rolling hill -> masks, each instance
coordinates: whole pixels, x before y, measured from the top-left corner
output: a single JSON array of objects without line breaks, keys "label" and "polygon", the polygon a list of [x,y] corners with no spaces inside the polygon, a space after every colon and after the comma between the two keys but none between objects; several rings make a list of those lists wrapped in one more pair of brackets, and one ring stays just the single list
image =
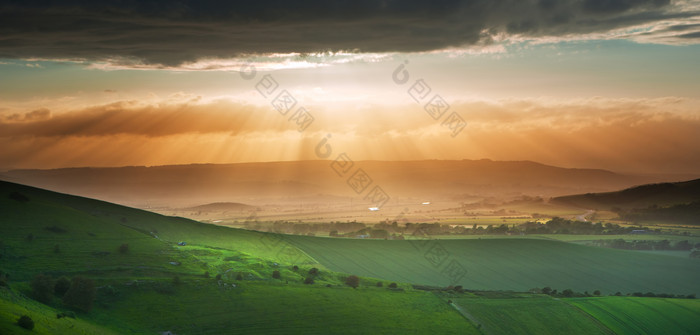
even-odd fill
[{"label": "rolling hill", "polygon": [[[591,247],[538,239],[414,240],[398,241],[321,238],[263,233],[205,224],[183,218],[169,217],[87,198],[72,196],[7,182],[0,182],[0,275],[10,278],[7,287],[0,285],[0,332],[25,333],[12,322],[25,313],[36,321],[35,333],[123,333],[148,334],[170,331],[180,334],[403,333],[478,334],[490,328],[492,334],[508,334],[513,329],[566,329],[563,321],[603,334],[618,326],[604,321],[592,321],[599,312],[577,312],[567,308],[550,325],[534,322],[526,324],[520,308],[529,304],[545,315],[555,300],[537,295],[528,301],[501,299],[505,330],[488,327],[490,315],[477,315],[478,323],[464,315],[472,309],[468,293],[449,293],[453,303],[446,303],[443,293],[413,289],[411,284],[450,285],[455,273],[445,267],[455,260],[467,271],[456,283],[477,290],[525,290],[535,287],[572,288],[578,291],[591,290],[649,291],[682,294],[699,292],[700,264],[697,260]],[[52,276],[84,276],[96,281],[96,298],[91,312],[76,312],[75,317],[51,318],[68,310],[56,296],[44,304],[32,300],[31,278],[40,273]],[[663,299],[645,298],[644,306],[631,315],[616,309],[612,315],[634,321],[663,305]],[[666,324],[676,324],[680,330],[695,327],[687,315],[664,316]],[[358,289],[344,285],[349,273],[361,276]],[[690,315],[698,315],[698,300],[678,303],[691,310]],[[386,288],[391,281],[399,283],[396,289]]]},{"label": "rolling hill", "polygon": [[151,206],[189,207],[204,203],[221,202],[241,202],[257,206],[261,199],[296,199],[301,196],[314,196],[325,202],[332,200],[334,196],[357,196],[346,182],[351,173],[361,168],[392,197],[458,198],[476,194],[483,196],[497,196],[517,194],[552,196],[575,193],[607,191],[658,180],[652,177],[636,177],[603,170],[560,168],[527,161],[456,160],[452,161],[425,160],[421,161],[357,161],[346,175],[338,174],[330,161],[307,161],[227,164],[204,164],[144,167],[88,168],[70,168],[47,170],[13,170],[4,172],[1,177],[8,181],[144,208]]},{"label": "rolling hill", "polygon": [[661,183],[642,185],[629,188],[619,191],[600,193],[592,193],[572,195],[556,197],[552,199],[553,203],[592,209],[607,210],[616,207],[624,209],[639,208],[643,208],[654,205],[659,206],[664,206],[678,204],[683,204],[700,201],[700,179],[696,179],[688,181],[671,183]]}]

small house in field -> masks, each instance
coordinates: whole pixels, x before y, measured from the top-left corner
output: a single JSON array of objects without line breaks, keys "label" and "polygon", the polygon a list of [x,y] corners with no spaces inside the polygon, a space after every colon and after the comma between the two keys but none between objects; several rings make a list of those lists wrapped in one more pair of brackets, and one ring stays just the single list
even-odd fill
[{"label": "small house in field", "polygon": [[179,242],[178,245],[181,246],[186,246],[187,244],[187,243],[183,241],[184,242]]}]

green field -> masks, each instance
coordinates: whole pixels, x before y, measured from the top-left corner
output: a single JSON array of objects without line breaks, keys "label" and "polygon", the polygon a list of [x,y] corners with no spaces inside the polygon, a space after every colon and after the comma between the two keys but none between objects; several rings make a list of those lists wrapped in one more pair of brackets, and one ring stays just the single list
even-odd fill
[{"label": "green field", "polygon": [[602,298],[570,298],[568,302],[591,315],[617,334],[697,334],[700,329],[700,302],[695,300],[627,297],[606,297]]},{"label": "green field", "polygon": [[451,298],[457,308],[469,314],[478,322],[485,333],[510,335],[527,334],[553,335],[562,334],[579,334],[583,335],[592,334],[614,334],[609,329],[592,317],[579,309],[568,304],[562,300],[540,295],[522,295],[511,298],[489,298],[474,296]]},{"label": "green field", "polygon": [[[577,291],[630,292],[634,291],[685,294],[698,292],[698,260],[592,247],[544,239],[498,238],[459,240],[366,240],[279,235],[204,224],[186,219],[165,216],[85,198],[74,197],[0,181],[0,271],[9,275],[9,287],[0,286],[0,333],[78,334],[115,333],[151,334],[170,330],[178,334],[341,333],[477,334],[496,329],[497,319],[508,320],[499,326],[508,331],[522,329],[529,333],[566,332],[573,328],[594,331],[603,324],[612,329],[602,313],[600,324],[589,318],[580,318],[581,313],[547,296],[523,294],[520,299],[501,299],[484,292],[474,295],[466,293],[453,296],[454,304],[447,303],[445,294],[413,289],[410,284],[449,285],[455,279],[449,265],[458,261],[468,272],[455,283],[470,289],[525,291],[534,287],[571,288]],[[72,277],[80,275],[93,279],[98,287],[94,308],[88,313],[76,312],[76,318],[55,318],[67,308],[56,296],[45,305],[33,300],[29,282],[38,273]],[[31,315],[37,326],[31,333],[13,324],[22,314]],[[697,304],[677,299],[667,301],[687,308],[691,316],[698,316]],[[349,273],[361,276],[359,287],[353,290],[344,284]],[[689,318],[675,320],[678,329],[691,329],[697,325]],[[549,323],[530,319],[524,329],[521,325],[528,313],[542,318],[552,313]],[[609,309],[614,317],[626,321],[625,309]],[[28,201],[10,199],[11,192],[20,192]],[[471,322],[465,313],[472,313],[480,322]],[[397,282],[399,289],[387,289],[389,282]],[[272,279],[272,271],[279,271],[281,279]],[[127,252],[119,252],[121,244],[128,244]],[[305,278],[314,278],[314,284],[303,284]],[[318,267],[318,274],[310,274],[311,267]],[[582,304],[590,300],[573,299]]]},{"label": "green field", "polygon": [[[331,270],[391,280],[439,286],[460,285],[479,290],[503,290],[526,291],[532,288],[548,286],[561,289],[570,288],[581,292],[599,290],[605,293],[644,291],[686,294],[700,292],[700,281],[688,278],[700,278],[700,260],[622,250],[592,247],[550,240],[509,238],[503,239],[433,240],[369,240],[320,238],[300,236],[285,237],[316,260]],[[449,275],[448,265],[454,260],[466,270],[466,275],[458,280]]]},{"label": "green field", "polygon": [[[180,218],[173,218],[84,198],[68,196],[13,184],[0,182],[0,260],[0,271],[10,276],[10,288],[0,287],[0,330],[4,333],[30,333],[13,324],[23,314],[31,315],[37,325],[33,333],[53,334],[84,333],[89,334],[110,332],[148,334],[169,330],[180,334],[271,333],[394,333],[398,331],[420,333],[435,331],[448,334],[479,333],[458,313],[431,293],[407,289],[392,290],[375,286],[377,279],[363,278],[358,289],[352,289],[343,284],[346,274],[328,271],[280,236],[204,224]],[[77,313],[77,318],[55,318],[65,308],[56,297],[47,306],[27,298],[32,293],[27,282],[38,273],[47,273],[55,277],[83,275],[94,279],[99,287],[94,309],[88,313]],[[312,265],[321,269],[312,286],[302,283]],[[18,202],[7,197],[13,192],[19,192],[28,198],[28,202]],[[129,243],[128,253],[119,253],[119,245]],[[273,270],[281,271],[281,279],[271,279]],[[182,284],[174,285],[173,276],[181,277]],[[177,246],[178,241],[187,241],[187,246]],[[221,282],[212,277],[222,274]]]},{"label": "green field", "polygon": [[443,298],[452,300],[456,308],[470,315],[485,333],[510,335],[525,334],[600,334],[696,334],[700,326],[700,300],[654,298],[620,297],[554,298],[548,296],[525,294],[491,294],[487,292],[476,295],[443,294]]},{"label": "green field", "polygon": [[[120,332],[127,332],[129,327],[157,331],[172,330],[179,334],[284,334],[288,333],[321,334],[406,333],[421,334],[435,331],[446,334],[479,334],[474,327],[448,305],[430,293],[421,291],[395,292],[384,289],[370,288],[353,289],[345,286],[315,287],[254,282],[244,282],[235,288],[206,285],[202,283],[189,283],[177,288],[173,294],[162,294],[146,289],[134,289],[124,292],[123,297],[108,309],[99,311],[96,321],[109,323],[112,318],[130,321]],[[163,315],[154,319],[151,310],[164,311]]]}]

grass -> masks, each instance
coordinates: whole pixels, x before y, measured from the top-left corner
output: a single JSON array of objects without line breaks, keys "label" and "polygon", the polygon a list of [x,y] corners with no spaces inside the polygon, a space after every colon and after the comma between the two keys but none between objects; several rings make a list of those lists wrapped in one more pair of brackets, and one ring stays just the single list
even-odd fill
[{"label": "grass", "polygon": [[606,326],[617,334],[697,334],[700,329],[700,301],[694,299],[690,300],[680,299],[650,298],[624,297],[604,297],[602,298],[579,298],[569,299],[568,302],[593,316]]},{"label": "grass", "polygon": [[[416,291],[397,292],[378,288],[364,288],[354,289],[342,286],[331,287],[276,284],[257,282],[244,282],[233,288],[203,282],[188,283],[176,288],[173,294],[161,294],[149,289],[132,289],[123,293],[124,297],[107,309],[99,311],[98,320],[108,322],[113,318],[129,321],[129,326],[156,332],[170,330],[180,334],[222,334],[226,333],[247,334],[339,334],[396,333],[423,334],[433,332],[444,334],[479,334],[476,329],[445,303],[428,292]],[[162,311],[161,317],[153,318],[152,310]]]},{"label": "grass", "polygon": [[610,330],[586,313],[560,300],[541,295],[534,295],[509,298],[487,298],[471,296],[463,297],[450,297],[456,307],[470,314],[480,324],[485,333],[492,334],[505,334],[509,335],[528,334],[552,335],[565,334],[573,335],[578,334],[586,335],[591,334],[613,334]]},{"label": "grass", "polygon": [[[527,290],[533,287],[571,288],[577,291],[691,293],[698,292],[699,261],[628,251],[596,248],[544,239],[409,240],[398,241],[321,238],[261,233],[204,224],[185,219],[165,216],[85,198],[69,196],[0,181],[0,270],[10,275],[10,289],[0,287],[0,333],[23,333],[14,323],[21,314],[28,314],[37,322],[33,333],[67,334],[96,333],[122,333],[149,334],[170,330],[180,334],[274,333],[401,333],[478,334],[479,330],[456,308],[446,303],[443,296],[412,289],[408,283],[442,286],[460,284],[470,289]],[[574,320],[572,326],[593,331],[596,322],[579,319],[576,310],[543,296],[524,296],[519,299],[469,296],[472,300],[455,302],[469,312],[499,315],[509,323],[500,326],[516,331],[527,310],[541,318],[554,313],[549,325],[530,319],[527,330],[544,333],[546,329],[568,333],[567,318]],[[66,276],[84,275],[95,280],[99,289],[95,306],[90,313],[78,313],[77,319],[56,319],[55,315],[63,308],[58,297],[46,306],[27,298],[30,278],[41,272]],[[353,289],[343,285],[347,274],[361,275],[360,288]],[[462,265],[467,274],[455,282],[453,261]],[[677,329],[697,328],[694,320],[678,319]],[[10,192],[20,192],[30,199],[27,203],[9,199]],[[613,316],[623,319],[625,310],[610,306]],[[301,284],[306,277],[314,277],[315,285]],[[128,242],[128,253],[119,253],[118,247]],[[400,290],[386,288],[391,281],[399,283]],[[271,279],[274,270],[280,271],[282,279]],[[687,305],[688,310],[697,314],[697,305]],[[308,273],[313,266],[320,270],[316,276]],[[174,275],[182,279],[182,284],[173,284]],[[486,330],[497,328],[482,321]],[[375,286],[378,281],[383,281],[383,289]],[[221,273],[221,283],[214,277]]]},{"label": "grass", "polygon": [[[318,238],[302,236],[288,236],[287,239],[329,269],[336,271],[397,281],[439,286],[459,285],[478,290],[503,290],[526,291],[532,288],[548,286],[560,289],[570,288],[580,292],[600,290],[604,293],[645,291],[684,294],[700,292],[700,282],[688,279],[700,277],[700,260],[622,250],[593,247],[550,240],[509,238],[501,239],[438,240],[371,240]],[[450,266],[452,260],[460,264],[466,273],[460,280],[451,275]]]},{"label": "grass", "polygon": [[[282,236],[203,224],[185,219],[168,217],[84,198],[69,196],[8,183],[0,183],[0,233],[1,271],[9,274],[11,287],[1,299],[3,308],[2,333],[14,333],[19,327],[13,324],[20,313],[26,312],[26,305],[34,306],[37,324],[36,332],[58,334],[72,332],[60,327],[64,319],[55,320],[55,311],[63,307],[58,298],[47,307],[28,298],[14,299],[30,291],[28,281],[38,273],[73,276],[80,274],[94,279],[99,287],[113,286],[117,293],[106,296],[99,289],[95,309],[78,317],[88,333],[110,333],[97,330],[105,327],[119,333],[149,333],[172,330],[179,334],[276,333],[394,333],[399,330],[408,333],[479,333],[462,316],[432,294],[408,289],[395,291],[375,286],[377,279],[363,278],[358,290],[344,286],[345,274],[329,271],[292,245]],[[302,284],[312,266],[320,268],[313,285]],[[6,197],[12,192],[20,192],[31,200],[22,204]],[[118,249],[122,243],[129,243],[129,252],[119,254]],[[172,276],[182,277],[183,285],[173,285]],[[273,270],[281,271],[281,279],[270,279]],[[222,274],[221,287],[215,277]],[[178,246],[178,241],[186,241],[188,245]],[[60,246],[58,254],[53,251],[56,244]],[[237,282],[236,289],[229,285]]]},{"label": "grass", "polygon": [[[57,319],[56,315],[62,311],[37,302],[7,288],[0,287],[0,334],[45,334],[49,335],[60,334],[119,334],[107,328],[82,319],[81,317],[73,318],[64,317],[66,318]],[[35,326],[33,330],[27,330],[16,325],[17,319],[23,315],[27,315],[31,317],[34,322]]]}]

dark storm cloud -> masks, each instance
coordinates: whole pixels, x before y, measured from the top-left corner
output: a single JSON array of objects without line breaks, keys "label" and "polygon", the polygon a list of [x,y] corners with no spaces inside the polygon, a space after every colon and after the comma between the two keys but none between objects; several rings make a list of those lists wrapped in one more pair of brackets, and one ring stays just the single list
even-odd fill
[{"label": "dark storm cloud", "polygon": [[669,11],[669,0],[453,0],[431,1],[322,0],[304,1],[264,0],[223,2],[212,1],[4,1],[0,7],[0,58],[82,58],[90,60],[113,58],[138,58],[147,63],[174,65],[204,57],[233,57],[247,54],[299,52],[306,53],[326,51],[397,52],[427,51],[488,41],[488,35],[501,32],[536,37],[597,32],[674,17],[689,17],[698,14]]}]

